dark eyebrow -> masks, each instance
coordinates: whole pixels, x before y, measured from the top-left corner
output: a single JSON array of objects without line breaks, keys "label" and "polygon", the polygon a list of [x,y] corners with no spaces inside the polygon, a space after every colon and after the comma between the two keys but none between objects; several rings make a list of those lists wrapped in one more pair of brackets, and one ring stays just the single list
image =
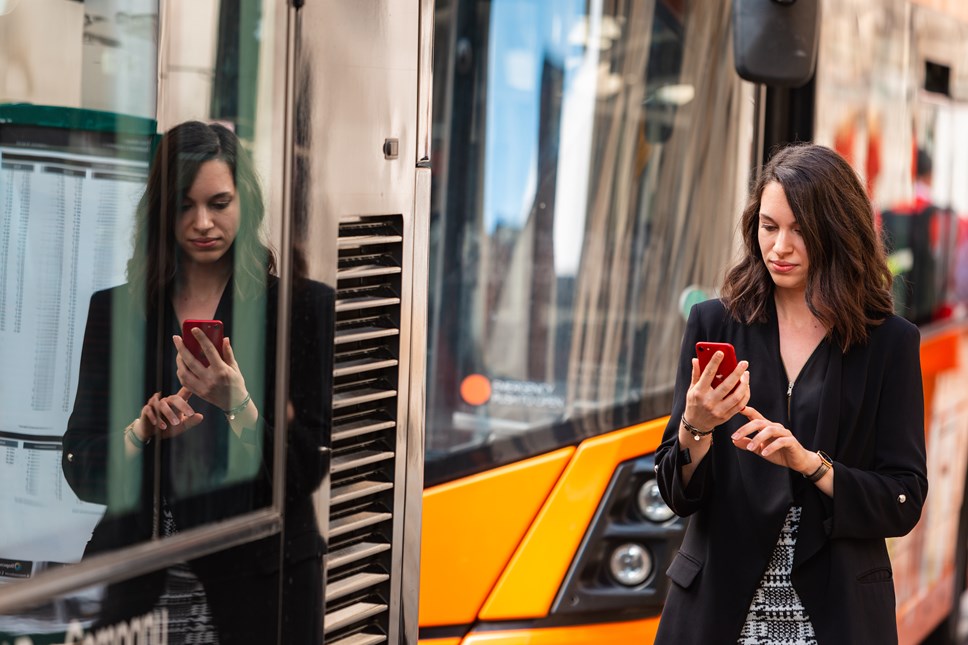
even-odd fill
[{"label": "dark eyebrow", "polygon": [[[234,197],[234,192],[229,191],[225,191],[211,196],[207,201],[214,201],[220,199],[230,199]],[[183,203],[184,201],[193,202],[187,193],[183,195],[182,199]]]},{"label": "dark eyebrow", "polygon": [[762,220],[766,220],[770,222],[771,223],[776,224],[775,220],[773,218],[766,214],[761,212],[758,217]]}]

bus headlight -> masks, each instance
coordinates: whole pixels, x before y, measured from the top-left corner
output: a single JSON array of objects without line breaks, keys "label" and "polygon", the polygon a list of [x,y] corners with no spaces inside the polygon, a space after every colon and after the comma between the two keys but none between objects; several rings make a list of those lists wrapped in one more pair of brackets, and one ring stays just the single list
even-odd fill
[{"label": "bus headlight", "polygon": [[641,585],[650,577],[653,567],[653,560],[649,551],[644,547],[635,543],[627,543],[619,546],[612,552],[609,561],[609,569],[612,576],[617,582],[625,586],[634,587]]},{"label": "bus headlight", "polygon": [[640,488],[638,492],[637,499],[638,509],[645,518],[657,523],[663,523],[668,521],[674,517],[674,513],[670,507],[666,505],[661,496],[658,484],[655,479],[648,479]]}]

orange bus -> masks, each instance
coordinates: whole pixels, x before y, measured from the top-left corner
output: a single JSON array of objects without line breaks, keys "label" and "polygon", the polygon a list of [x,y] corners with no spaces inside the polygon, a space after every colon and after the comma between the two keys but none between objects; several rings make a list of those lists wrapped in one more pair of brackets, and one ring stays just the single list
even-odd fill
[{"label": "orange bus", "polygon": [[821,1],[816,72],[798,88],[744,81],[734,67],[732,4],[676,0],[636,1],[438,0],[436,6],[425,474],[419,607],[420,641],[428,645],[646,643],[653,639],[668,584],[664,573],[686,526],[662,502],[652,476],[652,456],[666,424],[681,333],[690,305],[715,293],[736,246],[736,223],[751,175],[775,145],[811,139],[844,153],[866,182],[890,251],[899,311],[921,325],[930,493],[920,525],[908,536],[891,541],[901,643],[948,642],[955,637],[959,597],[965,588],[966,516],[963,507],[968,439],[968,234],[968,67],[968,12],[953,3],[869,0]]}]

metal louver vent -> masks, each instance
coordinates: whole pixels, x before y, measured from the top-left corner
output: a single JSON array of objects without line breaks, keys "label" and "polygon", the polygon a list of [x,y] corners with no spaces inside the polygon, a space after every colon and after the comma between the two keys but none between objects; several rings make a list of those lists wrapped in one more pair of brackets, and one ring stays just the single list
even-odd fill
[{"label": "metal louver vent", "polygon": [[402,216],[362,216],[341,220],[339,227],[335,344],[329,550],[326,568],[325,625],[326,643],[337,645],[373,645],[387,641],[389,614],[395,449],[396,445],[403,236]]}]

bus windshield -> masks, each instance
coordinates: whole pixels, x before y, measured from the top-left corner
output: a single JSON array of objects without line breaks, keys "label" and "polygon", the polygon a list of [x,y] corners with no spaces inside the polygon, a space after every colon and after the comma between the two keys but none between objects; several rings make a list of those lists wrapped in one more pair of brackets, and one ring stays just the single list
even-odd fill
[{"label": "bus windshield", "polygon": [[667,414],[685,314],[692,303],[713,296],[734,248],[735,224],[749,167],[749,159],[738,159],[744,110],[750,109],[749,88],[731,71],[728,6],[714,8],[685,0],[642,2],[507,0],[453,0],[437,2],[437,70],[435,85],[426,474],[430,485],[575,443],[584,438]]}]

